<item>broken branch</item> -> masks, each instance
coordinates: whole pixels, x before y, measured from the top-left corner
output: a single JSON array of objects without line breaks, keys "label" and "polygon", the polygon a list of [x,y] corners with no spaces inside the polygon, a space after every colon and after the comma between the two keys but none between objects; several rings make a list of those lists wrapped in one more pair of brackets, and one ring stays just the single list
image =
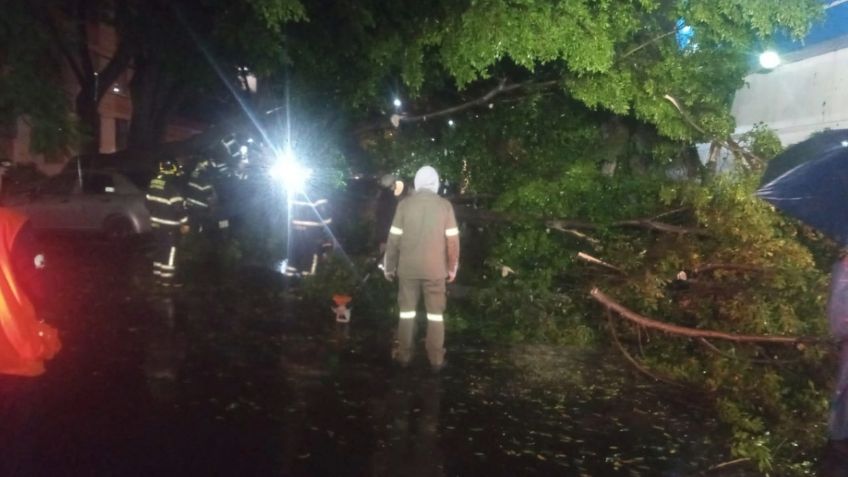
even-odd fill
[{"label": "broken branch", "polygon": [[[740,155],[745,163],[750,167],[747,161],[753,159],[760,165],[764,164],[765,160],[752,152],[742,147],[732,138],[729,137],[724,141],[716,139],[715,142]],[[678,111],[686,122],[702,134],[706,136],[710,136],[691,116],[679,103],[673,96],[667,94],[663,97],[670,102]]]},{"label": "broken branch", "polygon": [[[698,341],[709,350],[725,358],[733,360],[740,360],[740,358],[729,353],[723,351],[704,338],[699,338]],[[751,363],[771,365],[778,365],[797,362],[799,360],[780,360],[776,359],[772,360],[768,359],[748,359]]]},{"label": "broken branch", "polygon": [[602,292],[597,287],[590,291],[590,296],[608,309],[616,312],[619,316],[645,327],[659,330],[672,335],[694,338],[710,338],[736,342],[759,343],[771,343],[795,345],[799,343],[831,343],[831,339],[819,337],[796,337],[749,335],[743,335],[711,330],[704,330],[686,327],[662,322],[645,317],[625,307]]},{"label": "broken branch", "polygon": [[614,342],[619,350],[628,362],[630,362],[638,371],[655,380],[658,381],[677,386],[682,386],[684,385],[673,380],[656,374],[651,371],[636,360],[633,356],[629,354],[620,341],[611,316],[611,311],[607,308],[607,322]]},{"label": "broken branch", "polygon": [[708,264],[697,268],[692,271],[693,275],[697,275],[720,270],[739,271],[764,272],[770,271],[769,269],[764,267],[743,265],[717,263],[719,264]]},{"label": "broken branch", "polygon": [[623,270],[617,267],[585,253],[580,251],[577,255],[577,258],[590,263],[599,265],[622,274],[624,274]]}]

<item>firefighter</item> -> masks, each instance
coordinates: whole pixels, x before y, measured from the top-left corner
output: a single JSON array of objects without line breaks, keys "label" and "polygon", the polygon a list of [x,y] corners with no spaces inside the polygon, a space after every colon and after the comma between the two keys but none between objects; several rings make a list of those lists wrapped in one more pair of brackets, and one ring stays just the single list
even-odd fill
[{"label": "firefighter", "polygon": [[412,358],[416,311],[419,299],[423,295],[427,316],[427,325],[426,347],[429,361],[434,371],[440,370],[444,365],[444,330],[443,315],[446,305],[446,282],[453,282],[457,273],[459,254],[459,233],[452,204],[438,195],[439,178],[435,169],[426,165],[416,173],[414,181],[415,191],[398,205],[390,230],[384,262],[384,274],[389,281],[399,278],[398,303],[399,307],[398,346],[396,359],[403,366],[408,365]]},{"label": "firefighter", "polygon": [[190,219],[191,226],[198,232],[211,232],[213,228],[212,211],[216,201],[216,191],[214,178],[216,171],[212,161],[208,159],[201,159],[195,166],[190,175],[186,190],[186,206]]},{"label": "firefighter", "polygon": [[290,202],[290,223],[289,248],[290,252],[285,275],[296,276],[306,276],[315,274],[320,256],[333,246],[328,241],[328,228],[332,221],[328,209],[328,200],[323,198],[315,200],[310,199],[305,193],[300,192],[295,194]]},{"label": "firefighter", "polygon": [[151,216],[151,224],[156,242],[156,248],[153,263],[153,271],[155,283],[160,286],[167,288],[180,285],[176,278],[177,268],[177,253],[179,237],[189,231],[188,217],[177,174],[179,170],[177,163],[171,159],[167,159],[160,162],[158,175],[151,181],[146,197],[147,206]]},{"label": "firefighter", "polygon": [[210,163],[220,178],[225,178],[231,176],[230,163],[240,157],[242,145],[235,134],[231,134],[220,141],[220,148],[210,159]]},{"label": "firefighter", "polygon": [[405,196],[405,189],[404,182],[391,173],[383,176],[380,180],[381,189],[377,201],[375,215],[375,232],[378,242],[378,247],[380,258],[384,255],[390,228],[397,205]]}]

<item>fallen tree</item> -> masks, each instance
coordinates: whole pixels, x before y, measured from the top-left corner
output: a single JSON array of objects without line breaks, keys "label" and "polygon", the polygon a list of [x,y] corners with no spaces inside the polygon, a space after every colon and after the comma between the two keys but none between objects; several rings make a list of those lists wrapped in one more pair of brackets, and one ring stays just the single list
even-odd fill
[{"label": "fallen tree", "polygon": [[646,317],[627,308],[610,297],[597,288],[593,288],[590,292],[591,297],[606,308],[613,311],[619,316],[646,328],[658,330],[671,335],[692,338],[705,338],[724,340],[739,343],[774,343],[790,345],[797,345],[801,343],[834,344],[832,339],[821,337],[762,336],[758,335],[737,334],[718,331],[697,329],[663,322]]}]

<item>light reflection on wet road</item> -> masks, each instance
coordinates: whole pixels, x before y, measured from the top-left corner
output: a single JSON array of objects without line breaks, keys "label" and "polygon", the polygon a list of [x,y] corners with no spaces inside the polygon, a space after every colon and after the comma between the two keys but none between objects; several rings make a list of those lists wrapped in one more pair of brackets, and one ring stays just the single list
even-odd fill
[{"label": "light reflection on wet road", "polygon": [[602,354],[540,346],[492,349],[449,335],[449,367],[440,375],[430,375],[423,361],[404,372],[389,365],[392,317],[356,318],[349,326],[334,323],[330,312],[317,313],[282,291],[257,290],[256,282],[226,289],[190,290],[175,299],[149,299],[127,275],[140,264],[136,258],[86,249],[54,258],[54,274],[59,275],[60,296],[50,307],[50,317],[63,332],[65,348],[42,378],[26,381],[0,377],[0,421],[2,425],[0,475],[224,475],[361,476],[550,475],[622,476],[693,475],[729,458],[716,440],[713,424],[696,409],[664,398],[657,388],[633,377],[620,359]]}]

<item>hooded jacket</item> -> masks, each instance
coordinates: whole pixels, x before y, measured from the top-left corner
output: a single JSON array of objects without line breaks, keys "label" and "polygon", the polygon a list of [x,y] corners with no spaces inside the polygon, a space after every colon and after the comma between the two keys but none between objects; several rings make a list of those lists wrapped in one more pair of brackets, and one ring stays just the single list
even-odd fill
[{"label": "hooded jacket", "polygon": [[385,271],[390,274],[396,273],[398,277],[405,279],[445,279],[450,272],[455,273],[458,267],[459,251],[459,233],[452,204],[437,195],[439,180],[437,172],[431,166],[424,166],[417,172],[414,181],[416,191],[399,203],[389,233],[384,265]]}]

